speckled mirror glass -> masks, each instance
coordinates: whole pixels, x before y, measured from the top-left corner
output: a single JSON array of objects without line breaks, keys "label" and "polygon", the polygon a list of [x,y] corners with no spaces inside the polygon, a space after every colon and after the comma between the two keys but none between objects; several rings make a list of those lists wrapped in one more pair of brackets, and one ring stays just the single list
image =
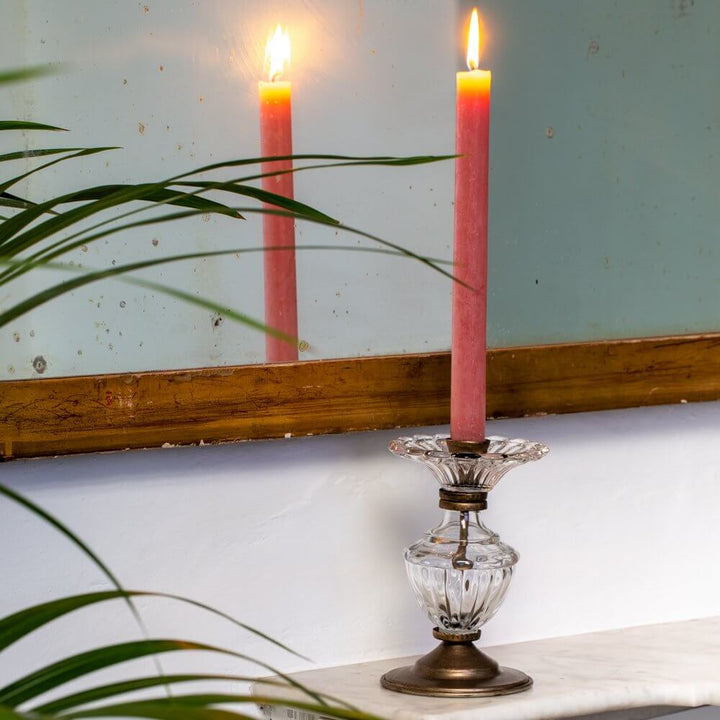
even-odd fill
[{"label": "speckled mirror glass", "polygon": [[[502,346],[716,330],[720,287],[717,234],[720,223],[720,131],[717,35],[720,30],[720,4],[709,0],[577,0],[488,0],[480,5],[488,35],[482,64],[492,69],[489,345]],[[23,147],[120,145],[123,149],[63,163],[33,176],[16,190],[36,201],[84,186],[160,179],[207,163],[259,154],[257,82],[262,78],[265,40],[278,21],[291,32],[295,152],[365,155],[441,154],[454,151],[454,73],[462,67],[461,29],[470,3],[430,0],[148,0],[144,2],[9,0],[5,13],[2,67],[64,61],[62,73],[3,90],[3,115],[60,125],[70,133],[23,137]],[[217,314],[120,281],[87,286],[0,329],[1,379],[264,363],[264,336]],[[299,327],[303,360],[448,349],[451,283],[419,263],[387,255],[329,250],[297,251]],[[354,226],[435,258],[452,258],[452,162],[420,167],[322,170],[296,176],[296,197]],[[139,229],[79,248],[65,259],[88,268],[183,252],[260,246],[260,220],[206,216],[171,224]],[[262,256],[256,253],[175,264],[139,274],[263,319]],[[302,223],[297,230],[298,246],[322,244],[373,247],[371,241]],[[49,269],[3,289],[3,305],[60,279]],[[3,153],[18,146],[18,135],[0,138]],[[23,171],[17,164],[2,177]]]}]

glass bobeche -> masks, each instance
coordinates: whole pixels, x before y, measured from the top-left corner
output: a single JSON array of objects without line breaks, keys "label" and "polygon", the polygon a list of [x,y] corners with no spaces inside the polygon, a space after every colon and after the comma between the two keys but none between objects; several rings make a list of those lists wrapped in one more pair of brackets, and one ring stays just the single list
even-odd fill
[{"label": "glass bobeche", "polygon": [[494,436],[487,437],[488,450],[481,454],[451,452],[448,448],[449,436],[439,435],[420,435],[401,437],[394,440],[389,444],[389,450],[397,456],[423,463],[431,470],[441,485],[449,489],[471,489],[489,492],[506,473],[513,468],[528,462],[541,459],[549,451],[546,446],[538,442]]}]

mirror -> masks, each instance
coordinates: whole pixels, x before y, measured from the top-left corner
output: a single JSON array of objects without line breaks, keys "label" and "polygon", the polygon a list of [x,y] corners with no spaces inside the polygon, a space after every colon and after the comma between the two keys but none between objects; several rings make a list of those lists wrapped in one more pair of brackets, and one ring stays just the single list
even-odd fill
[{"label": "mirror", "polygon": [[[720,5],[687,0],[567,3],[563,0],[486,0],[480,6],[488,36],[482,65],[493,70],[489,299],[489,346],[494,347],[715,331],[720,284],[716,237],[720,221],[720,120],[718,116],[717,51]],[[470,3],[415,0],[225,0],[209,4],[178,0],[107,4],[78,0],[69,8],[50,0],[10,3],[8,43],[1,49],[3,67],[65,61],[66,72],[7,89],[6,115],[61,125],[71,133],[27,137],[27,147],[121,145],[124,149],[66,162],[32,176],[18,191],[35,200],[85,185],[158,179],[217,160],[259,155],[257,83],[262,77],[265,40],[278,21],[291,31],[295,151],[366,155],[444,154],[454,148],[454,73],[461,68],[461,28]],[[0,379],[12,379],[264,363],[264,338],[260,333],[179,301],[114,281],[89,286],[23,317],[0,332],[3,355]],[[451,282],[415,261],[381,254],[302,249],[297,253],[300,338],[308,343],[301,360],[448,350]],[[431,257],[452,258],[453,162],[416,167],[321,170],[296,174],[296,197],[345,222]],[[261,222],[209,216],[112,237],[78,250],[66,259],[90,268],[171,253],[259,246]],[[144,275],[263,318],[262,257],[259,253],[169,265]],[[310,225],[298,225],[297,243],[358,246],[359,238]],[[49,270],[8,289],[4,304],[60,278]]]}]

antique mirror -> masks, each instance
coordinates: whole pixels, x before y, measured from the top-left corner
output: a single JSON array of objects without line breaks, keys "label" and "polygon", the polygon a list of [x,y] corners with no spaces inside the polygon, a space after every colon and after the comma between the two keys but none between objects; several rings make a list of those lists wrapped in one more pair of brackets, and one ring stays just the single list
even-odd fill
[{"label": "antique mirror", "polygon": [[[720,99],[717,79],[720,5],[699,0],[585,0],[569,5],[561,0],[487,0],[480,5],[485,33],[482,63],[493,71],[491,141],[488,323],[490,416],[509,416],[719,398],[717,320],[720,286],[717,234],[720,226]],[[0,328],[0,451],[7,457],[331,432],[447,422],[452,281],[424,264],[344,229],[296,224],[300,362],[266,365],[264,334],[225,315],[119,279],[88,285],[45,304]],[[60,72],[2,89],[4,115],[62,126],[69,133],[24,133],[23,148],[114,146],[118,149],[57,164],[30,176],[12,190],[35,201],[93,184],[150,182],[219,161],[259,155],[258,82],[264,78],[265,40],[279,22],[289,29],[292,45],[293,139],[295,152],[364,156],[444,155],[454,153],[455,73],[463,67],[463,27],[472,3],[423,0],[220,0],[211,4],[177,0],[101,4],[80,0],[69,9],[50,0],[11,0],[2,52],[4,68],[63,62]],[[78,248],[62,259],[83,270],[174,254],[237,249],[239,253],[156,266],[133,277],[172,287],[263,320],[263,253],[261,220],[208,214],[168,224],[133,229]],[[453,160],[424,165],[322,169],[295,173],[295,197],[344,223],[432,259],[453,260]],[[3,308],[61,280],[63,270],[37,270],[1,290]],[[43,158],[4,163],[5,179],[37,166]],[[18,134],[2,138],[4,153],[18,146]]]}]

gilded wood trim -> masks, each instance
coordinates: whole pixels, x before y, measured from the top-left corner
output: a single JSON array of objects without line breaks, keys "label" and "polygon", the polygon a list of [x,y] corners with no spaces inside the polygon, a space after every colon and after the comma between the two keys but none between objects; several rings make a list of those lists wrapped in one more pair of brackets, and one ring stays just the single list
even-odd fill
[{"label": "gilded wood trim", "polygon": [[[0,455],[11,458],[194,443],[268,438],[447,423],[449,418],[449,352],[282,364],[0,382]],[[720,399],[720,333],[715,334],[510,348],[491,350],[488,356],[488,414],[492,417],[512,417]]]}]

